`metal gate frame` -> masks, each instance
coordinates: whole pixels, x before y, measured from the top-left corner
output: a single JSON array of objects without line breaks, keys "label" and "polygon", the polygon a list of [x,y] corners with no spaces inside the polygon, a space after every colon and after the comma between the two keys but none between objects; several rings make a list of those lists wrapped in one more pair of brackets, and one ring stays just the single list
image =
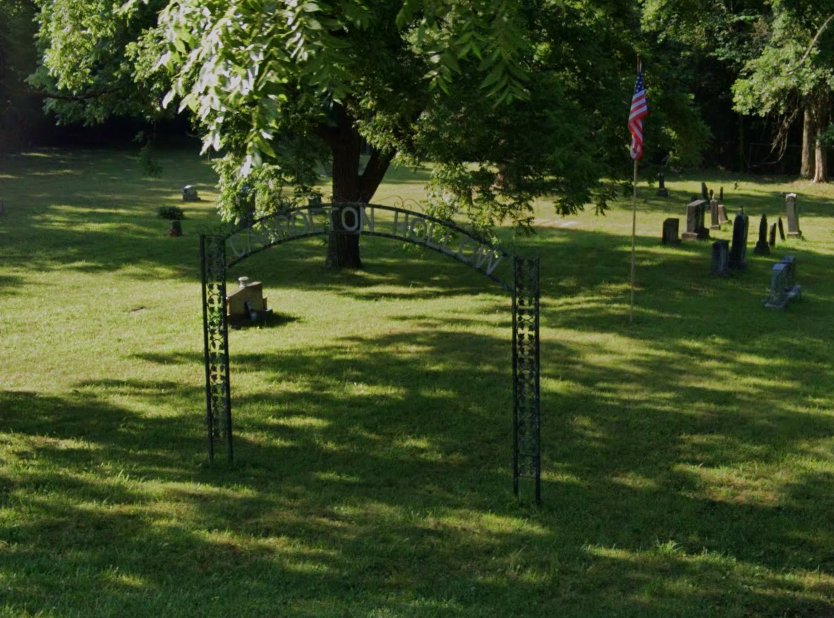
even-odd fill
[{"label": "metal gate frame", "polygon": [[[230,382],[230,364],[226,307],[226,274],[229,267],[264,249],[293,240],[331,233],[328,224],[334,213],[348,223],[343,233],[392,238],[428,248],[464,263],[497,283],[512,296],[513,432],[513,492],[518,497],[520,478],[534,479],[536,503],[541,501],[540,325],[540,263],[538,257],[528,258],[511,255],[460,227],[424,214],[400,208],[369,204],[327,204],[283,210],[226,235],[200,235],[206,407],[209,461],[213,461],[217,450],[225,443],[226,459],[234,461]],[[375,224],[376,211],[393,214],[393,227],[378,230]],[[503,276],[496,271],[502,261],[512,267]],[[321,217],[321,226],[315,223],[317,217]]]}]

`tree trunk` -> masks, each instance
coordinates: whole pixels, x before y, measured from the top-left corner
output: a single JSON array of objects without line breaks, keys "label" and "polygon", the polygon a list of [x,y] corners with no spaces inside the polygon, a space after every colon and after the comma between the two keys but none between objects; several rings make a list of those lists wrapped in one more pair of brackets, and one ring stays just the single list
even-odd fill
[{"label": "tree trunk", "polygon": [[318,133],[330,147],[332,155],[332,186],[334,209],[331,215],[331,230],[328,236],[328,242],[326,264],[335,268],[361,268],[360,235],[346,231],[344,223],[355,229],[351,221],[343,221],[342,213],[338,208],[339,204],[369,203],[382,180],[394,156],[394,152],[384,154],[376,149],[372,149],[370,159],[360,175],[362,139],[355,127],[354,119],[342,105],[335,105],[334,112],[336,127],[321,127]]},{"label": "tree trunk", "polygon": [[814,116],[815,140],[815,149],[814,154],[815,160],[813,180],[814,183],[823,183],[827,182],[827,146],[823,140],[823,134],[828,125],[829,119],[829,114],[827,104],[827,100],[823,99],[817,103]]},{"label": "tree trunk", "polygon": [[815,134],[813,126],[813,115],[811,110],[806,106],[803,112],[803,124],[800,178],[808,179],[812,177],[812,168],[814,161],[814,140]]},{"label": "tree trunk", "polygon": [[[360,202],[360,181],[359,172],[361,148],[361,139],[343,109],[340,107],[338,134],[337,138],[331,143],[332,161],[332,200],[335,205]],[[362,267],[358,234],[346,232],[344,228],[340,210],[336,207],[331,214],[331,228],[329,233],[326,263],[329,267],[358,269]]]}]

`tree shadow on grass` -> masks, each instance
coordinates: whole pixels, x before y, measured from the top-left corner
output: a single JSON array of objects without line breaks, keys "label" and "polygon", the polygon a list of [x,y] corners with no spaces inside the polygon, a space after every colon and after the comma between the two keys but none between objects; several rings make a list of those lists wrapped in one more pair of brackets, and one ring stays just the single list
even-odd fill
[{"label": "tree shadow on grass", "polygon": [[[18,517],[2,534],[12,551],[17,579],[5,603],[34,613],[60,596],[66,610],[94,614],[200,610],[211,615],[233,610],[253,613],[277,606],[294,615],[363,615],[372,612],[493,616],[616,613],[623,615],[819,615],[828,610],[828,577],[818,584],[792,579],[819,564],[826,570],[831,524],[821,517],[834,489],[826,475],[791,475],[770,503],[750,489],[725,496],[699,474],[746,462],[778,463],[831,434],[834,422],[826,417],[797,418],[788,399],[774,401],[765,421],[755,415],[753,392],[732,403],[733,415],[697,406],[709,393],[670,367],[666,402],[616,392],[612,385],[633,383],[670,359],[643,357],[634,369],[578,363],[563,369],[563,378],[582,386],[568,392],[545,385],[545,505],[539,510],[511,498],[509,462],[509,351],[503,338],[455,331],[419,315],[420,328],[373,339],[352,335],[316,349],[233,355],[237,463],[195,467],[195,452],[204,452],[200,416],[147,417],[99,400],[7,394],[0,410],[29,410],[28,414],[5,413],[3,420],[12,448],[36,448],[34,456],[7,465],[2,478],[16,480],[6,500]],[[165,396],[185,410],[202,406],[202,392],[173,384],[113,380],[79,385],[82,393],[96,388],[137,406]],[[681,362],[694,351],[671,335],[660,345]],[[553,341],[544,351],[549,373],[571,346]],[[199,354],[154,355],[145,360],[202,365]]]}]

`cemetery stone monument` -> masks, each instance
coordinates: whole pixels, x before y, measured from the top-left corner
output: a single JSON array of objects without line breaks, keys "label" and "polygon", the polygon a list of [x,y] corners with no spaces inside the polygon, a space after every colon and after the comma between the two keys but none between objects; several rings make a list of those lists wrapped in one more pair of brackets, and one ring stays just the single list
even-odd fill
[{"label": "cemetery stone monument", "polygon": [[228,295],[226,299],[228,320],[230,324],[237,325],[258,322],[271,312],[267,307],[267,299],[263,297],[262,282],[249,282],[248,277],[239,277],[239,289]]},{"label": "cemetery stone monument", "polygon": [[760,221],[759,232],[759,237],[756,245],[753,252],[757,255],[770,255],[770,248],[767,239],[767,217],[763,214]]},{"label": "cemetery stone monument", "polygon": [[658,174],[658,180],[659,184],[658,191],[658,196],[663,197],[668,197],[668,191],[665,185],[665,176],[662,172]]},{"label": "cemetery stone monument", "polygon": [[778,220],[778,228],[780,239],[784,242],[786,238],[783,223],[781,217],[779,217]]},{"label": "cemetery stone monument", "polygon": [[726,276],[729,272],[729,241],[725,240],[717,240],[712,245],[711,274],[715,276]]},{"label": "cemetery stone monument", "polygon": [[677,245],[680,241],[678,237],[679,229],[679,218],[666,218],[663,223],[662,240],[662,245]]},{"label": "cemetery stone monument", "polygon": [[709,193],[707,186],[705,182],[701,182],[701,199],[708,202],[710,198]]},{"label": "cemetery stone monument", "polygon": [[771,248],[774,248],[776,244],[776,236],[777,224],[773,223],[770,228],[769,239],[769,244]]},{"label": "cemetery stone monument", "polygon": [[707,201],[700,199],[696,199],[688,204],[686,208],[687,219],[686,226],[686,231],[681,235],[682,239],[689,240],[696,239],[705,240],[709,237],[709,233],[704,224]]},{"label": "cemetery stone monument", "polygon": [[733,234],[729,260],[729,268],[737,270],[742,270],[746,268],[746,247],[748,234],[749,218],[746,214],[740,213],[735,218],[733,228]]},{"label": "cemetery stone monument", "polygon": [[199,201],[200,199],[196,188],[192,185],[185,185],[182,190],[182,201],[186,202]]},{"label": "cemetery stone monument", "polygon": [[711,225],[709,229],[715,230],[720,229],[720,223],[721,225],[719,214],[719,205],[717,200],[713,199],[710,202]]},{"label": "cemetery stone monument", "polygon": [[799,216],[796,201],[797,195],[794,193],[790,193],[786,195],[786,215],[788,222],[788,231],[787,236],[790,238],[802,238],[802,233],[799,227]]},{"label": "cemetery stone monument", "polygon": [[790,301],[801,297],[801,287],[795,283],[795,256],[787,256],[780,262],[772,266],[771,277],[770,295],[764,303],[765,308],[784,309]]}]

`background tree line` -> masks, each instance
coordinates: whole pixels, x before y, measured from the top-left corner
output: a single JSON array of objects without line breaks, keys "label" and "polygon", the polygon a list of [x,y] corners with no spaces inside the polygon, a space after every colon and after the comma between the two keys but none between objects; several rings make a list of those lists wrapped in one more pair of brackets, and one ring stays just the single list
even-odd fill
[{"label": "background tree line", "polygon": [[[183,124],[166,124],[179,113],[202,138],[205,150],[216,151],[224,217],[235,222],[259,214],[294,196],[307,195],[324,165],[330,168],[334,201],[369,201],[390,163],[432,163],[428,207],[441,216],[464,214],[484,232],[502,220],[529,225],[532,198],[550,194],[558,210],[569,213],[590,202],[603,209],[619,181],[630,176],[625,123],[638,53],[644,62],[651,112],[646,128],[646,173],[704,165],[742,171],[782,172],[827,181],[827,150],[834,136],[830,115],[834,85],[834,19],[828,0],[393,0],[314,0],[296,3],[263,0],[0,0],[0,148],[8,150],[61,138],[45,123],[92,127],[129,118],[128,127],[155,126],[182,132]],[[338,246],[334,236],[329,257],[334,264],[359,265],[358,247]],[[257,187],[254,201],[236,199],[244,187]]]}]

